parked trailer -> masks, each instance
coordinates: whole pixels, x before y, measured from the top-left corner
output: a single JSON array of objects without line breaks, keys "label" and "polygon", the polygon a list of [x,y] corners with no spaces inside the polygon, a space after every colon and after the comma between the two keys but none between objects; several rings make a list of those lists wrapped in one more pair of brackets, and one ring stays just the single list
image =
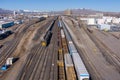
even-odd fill
[{"label": "parked trailer", "polygon": [[76,77],[76,76],[73,63],[71,58],[70,54],[65,54],[64,57],[65,62],[65,66],[66,72],[67,80],[77,80]]},{"label": "parked trailer", "polygon": [[75,65],[75,67],[77,74],[79,80],[89,80],[89,73],[88,73],[84,64],[78,53],[73,53],[72,55],[73,61]]}]

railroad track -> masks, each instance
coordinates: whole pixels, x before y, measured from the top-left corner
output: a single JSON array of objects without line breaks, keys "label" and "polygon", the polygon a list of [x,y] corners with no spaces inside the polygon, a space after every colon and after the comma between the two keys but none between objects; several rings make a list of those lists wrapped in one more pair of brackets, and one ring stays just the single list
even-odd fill
[{"label": "railroad track", "polygon": [[[24,69],[20,72],[20,76],[16,79],[19,80],[29,80],[30,79],[30,75],[32,77],[31,75],[37,73],[32,71],[34,70],[34,69],[37,65],[38,67],[38,62],[42,59],[40,57],[43,55],[38,53],[41,52],[43,53],[45,49],[42,48],[42,45],[41,47],[39,46],[40,44],[34,48],[33,49],[29,55],[27,61],[25,65],[26,66],[22,68]],[[40,59],[40,60],[39,61],[39,59]]]},{"label": "railroad track", "polygon": [[[85,64],[86,67],[90,75],[90,80],[91,80],[91,77],[95,79],[93,80],[103,80],[100,74],[95,67],[93,63],[90,62],[90,58],[89,57],[84,49],[85,48],[80,48],[76,45],[78,44],[75,44],[75,42],[73,38],[72,37],[74,36],[70,35],[71,37],[72,40],[78,51],[81,58]],[[71,33],[70,32],[68,28],[67,30],[69,34]],[[80,42],[83,42],[82,39],[79,39]],[[78,27],[77,31],[80,29]],[[91,71],[92,73],[93,74],[90,73]],[[77,27],[76,26],[76,28],[77,28]],[[76,33],[77,33],[78,32],[76,32]],[[82,33],[82,32],[81,31],[81,33]]]},{"label": "railroad track", "polygon": [[[55,63],[51,63],[56,61],[58,60],[54,60],[57,58],[53,58],[55,57],[53,56],[57,54],[53,52],[56,50],[54,50],[54,46],[57,44],[56,39],[58,38],[55,38],[55,33],[56,29],[55,31],[55,25],[52,32],[54,33],[52,39],[51,44],[47,47],[42,47],[41,44],[39,44],[31,50],[31,52],[28,57],[27,60],[27,61],[24,67],[23,68],[23,69],[19,74],[17,79],[15,80],[46,80],[51,79],[51,80],[56,80],[55,78],[56,78],[53,74],[52,76],[53,73],[56,75],[52,69],[53,69],[53,66],[51,66]],[[53,79],[53,75],[54,77],[54,79]],[[55,71],[57,71],[56,69]]]},{"label": "railroad track", "polygon": [[[20,72],[17,80],[26,80],[26,78],[29,79],[27,76],[34,75],[35,72],[32,71],[33,69],[34,68],[35,71],[37,70],[34,67],[31,67],[32,65],[35,66],[35,64],[36,63],[35,60],[38,60],[41,61],[41,60],[39,60],[39,57],[41,57],[42,55],[45,52],[45,48],[42,47],[41,44],[39,44],[38,45],[32,48],[31,53],[30,52],[26,64],[23,68],[22,72]],[[46,27],[42,28],[42,30],[41,31],[44,32],[47,29],[48,26],[46,25]],[[28,69],[34,73],[30,73],[28,70]],[[42,34],[39,34],[38,37],[40,37]],[[38,53],[41,53],[41,54],[38,55]],[[35,55],[37,55],[36,57]],[[27,74],[27,76],[25,76]],[[36,40],[36,39],[33,39]],[[32,78],[33,79],[32,77],[30,79]],[[38,30],[39,31],[39,30]],[[44,51],[43,51],[44,50]],[[41,52],[42,52],[42,53]],[[43,57],[42,57],[43,58]],[[40,58],[41,59],[41,58]],[[38,64],[38,63],[37,64]],[[33,64],[34,64],[34,65]],[[37,66],[36,66],[37,67]],[[31,68],[32,68],[32,69]],[[28,74],[27,74],[28,73]]]},{"label": "railroad track", "polygon": [[[29,23],[31,24],[27,23],[26,22],[26,26],[24,26],[24,29],[23,27],[21,31],[16,34],[18,35],[15,35],[15,38],[9,42],[9,43],[6,48],[2,51],[1,52],[0,56],[1,55],[0,57],[0,62],[1,60],[0,65],[0,67],[5,63],[7,58],[10,57],[17,47],[17,46],[22,38],[23,36],[27,31],[30,26],[36,24],[34,23]],[[1,75],[0,76],[1,78],[4,73]],[[23,25],[25,25],[24,23]],[[6,71],[5,70],[5,72],[6,72]]]},{"label": "railroad track", "polygon": [[[6,49],[1,52],[0,61],[1,61],[0,65],[2,65],[2,63],[4,63],[7,58],[13,53],[19,42],[22,37],[22,35],[18,35],[20,36],[16,38],[11,41],[10,42],[10,43]],[[23,32],[23,34],[24,34],[24,33]]]},{"label": "railroad track", "polygon": [[[98,49],[99,49],[103,56],[103,58],[104,56],[106,60],[111,66],[111,64],[114,65],[112,69],[116,71],[116,73],[119,73],[120,68],[117,66],[120,66],[118,62],[117,64],[117,60],[113,60],[114,54],[112,56],[113,51],[112,53],[109,51],[112,51],[108,49],[105,44],[101,43],[102,42],[98,39],[97,39],[96,35],[95,37],[93,33],[89,33],[89,31],[86,31],[88,30],[84,28],[84,30],[90,38],[95,44]],[[94,72],[93,71],[89,71],[94,73],[95,71],[95,74],[92,74],[92,78],[96,80],[96,79],[99,80],[102,80],[106,77],[102,77],[103,75],[101,74],[104,74],[99,72],[101,71],[96,71],[98,70],[94,67],[93,63],[89,62],[89,64],[92,66],[90,66],[92,70],[93,68]],[[87,61],[89,61],[89,57],[88,56]],[[119,77],[114,78],[116,79]],[[86,54],[85,56],[87,56]],[[89,45],[89,47],[90,47],[90,46]],[[115,59],[115,58],[114,57],[114,59]],[[87,63],[87,62],[86,61],[86,63]],[[116,69],[115,70],[115,68],[116,68]],[[112,76],[112,75],[111,74],[111,76]],[[95,79],[95,77],[96,77],[96,78]],[[98,76],[98,79],[97,78]]]},{"label": "railroad track", "polygon": [[[114,66],[120,73],[120,57],[116,55],[115,54],[115,53],[110,50],[106,45],[95,36],[93,35],[95,34],[89,34],[86,30],[87,33],[90,37],[95,43],[98,48],[99,48],[102,53],[102,54],[105,58],[110,64],[114,65]],[[93,38],[93,36],[94,36],[94,37]]]},{"label": "railroad track", "polygon": [[[56,61],[56,63],[57,64],[57,59],[55,58],[55,54],[57,54],[57,34],[56,36],[57,30],[57,22],[56,20],[54,27],[52,31],[53,35],[51,41],[51,45],[50,43],[49,48],[50,52],[48,56],[50,57],[48,57],[48,61],[45,69],[45,67],[44,68],[45,70],[44,77],[43,79],[41,77],[41,80],[52,80],[56,80],[57,79],[57,75],[55,74],[54,76],[54,70],[57,71],[57,68],[56,70],[57,67],[58,66],[53,64],[55,64],[54,62]],[[56,68],[54,68],[55,66]],[[51,70],[51,68],[52,68],[52,69]],[[46,77],[47,76],[49,77]]]},{"label": "railroad track", "polygon": [[58,62],[59,60],[58,65],[58,80],[65,80],[66,79],[65,74],[64,60],[64,56],[62,48],[62,44],[61,33],[61,29],[59,27],[58,34],[59,35],[58,38],[59,42],[58,43],[59,47],[58,52]]}]

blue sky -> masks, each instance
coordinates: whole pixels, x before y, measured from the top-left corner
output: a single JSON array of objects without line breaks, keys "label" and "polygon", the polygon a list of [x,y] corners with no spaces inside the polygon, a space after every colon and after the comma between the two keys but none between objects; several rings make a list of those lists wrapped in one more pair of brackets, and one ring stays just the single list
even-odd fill
[{"label": "blue sky", "polygon": [[81,8],[87,8],[96,10],[105,11],[111,11],[120,12],[120,0],[0,0],[0,8],[8,9],[13,10],[23,9],[28,10],[32,10],[47,11],[51,11],[55,10],[53,11],[58,10],[56,11],[68,9]]}]

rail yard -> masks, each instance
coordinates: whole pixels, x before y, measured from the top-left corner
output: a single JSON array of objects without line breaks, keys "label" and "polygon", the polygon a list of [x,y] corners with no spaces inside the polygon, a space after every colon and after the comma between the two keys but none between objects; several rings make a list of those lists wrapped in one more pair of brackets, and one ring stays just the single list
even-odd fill
[{"label": "rail yard", "polygon": [[24,23],[16,25],[15,25],[7,30],[6,33],[1,35],[2,36],[0,40],[0,80],[120,80],[120,40],[119,35],[116,36],[115,34],[111,32],[111,33],[103,31],[101,31],[95,28],[87,27],[86,24],[79,20],[74,19],[73,17],[67,16],[51,16],[47,18],[40,17],[42,18],[38,19],[34,19],[24,21]]}]

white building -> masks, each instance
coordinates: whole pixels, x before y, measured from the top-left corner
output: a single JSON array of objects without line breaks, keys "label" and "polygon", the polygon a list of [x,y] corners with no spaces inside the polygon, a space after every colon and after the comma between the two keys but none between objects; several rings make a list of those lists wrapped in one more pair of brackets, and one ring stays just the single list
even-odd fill
[{"label": "white building", "polygon": [[103,20],[104,18],[106,25],[108,23],[112,23],[112,17],[103,17]]},{"label": "white building", "polygon": [[14,24],[22,24],[23,22],[23,20],[18,20],[14,21]]},{"label": "white building", "polygon": [[47,18],[48,16],[49,15],[46,14],[42,15],[43,17]]},{"label": "white building", "polygon": [[102,19],[96,19],[97,24],[104,24],[105,23],[105,19],[101,18]]},{"label": "white building", "polygon": [[98,29],[107,31],[110,30],[111,26],[112,25],[104,24],[98,24],[97,28],[98,26]]},{"label": "white building", "polygon": [[119,18],[115,18],[115,16],[112,20],[112,23],[119,24],[120,22]]},{"label": "white building", "polygon": [[96,25],[96,19],[94,18],[80,18],[80,20],[84,21],[88,24],[86,25]]}]

